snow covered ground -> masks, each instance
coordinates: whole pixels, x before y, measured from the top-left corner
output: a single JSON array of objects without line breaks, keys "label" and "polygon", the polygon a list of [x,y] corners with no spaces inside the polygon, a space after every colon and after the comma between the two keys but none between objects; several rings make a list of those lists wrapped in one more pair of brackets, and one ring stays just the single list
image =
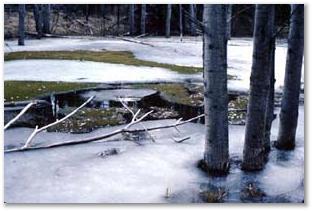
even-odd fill
[{"label": "snow covered ground", "polygon": [[[208,177],[196,167],[197,161],[202,158],[204,146],[204,126],[200,124],[189,123],[180,127],[183,136],[190,135],[191,139],[179,144],[172,141],[171,136],[177,136],[175,129],[164,129],[151,132],[157,142],[153,143],[149,140],[143,139],[141,146],[128,141],[100,142],[49,149],[24,152],[8,153],[4,154],[4,201],[8,203],[73,203],[77,202],[84,203],[127,203],[134,202],[153,203],[180,202],[184,203],[198,201],[198,193],[203,185],[212,185],[225,188],[228,192],[225,202],[240,202],[240,191],[245,188],[247,184],[254,183],[266,194],[265,201],[272,202],[301,202],[304,198],[304,107],[300,105],[297,135],[297,145],[295,151],[287,152],[273,150],[270,154],[270,159],[263,171],[256,173],[244,173],[233,164],[227,177],[216,178]],[[104,133],[117,127],[115,127],[96,130],[90,134],[79,135],[58,133],[40,133],[33,142],[44,145],[48,143]],[[238,126],[230,125],[230,156],[234,159],[242,159],[244,126]],[[16,128],[5,131],[5,146],[19,146],[33,130],[24,128]],[[113,147],[120,150],[119,154],[103,158],[98,154]],[[146,127],[173,122],[171,120],[143,122]],[[278,123],[278,118],[273,123],[272,140],[276,139]],[[167,190],[169,190],[169,198],[165,198]],[[116,136],[110,140],[121,138]]]},{"label": "snow covered ground", "polygon": [[153,82],[157,81],[168,82],[182,82],[187,79],[201,81],[201,74],[190,75],[177,73],[163,68],[140,66],[132,66],[120,64],[113,64],[89,61],[53,60],[17,60],[15,61],[9,61],[4,63],[4,80],[17,80],[24,81],[22,80],[39,81],[50,81],[83,82],[113,83],[126,82]]},{"label": "snow covered ground", "polygon": [[[103,50],[118,51],[132,51],[136,57],[140,59],[145,60],[178,65],[202,67],[202,41],[201,37],[185,37],[181,43],[178,37],[173,37],[168,39],[155,37],[149,38],[141,38],[140,41],[151,45],[145,45],[112,38],[91,38],[84,37],[80,38],[59,38],[36,40],[27,40],[25,46],[17,46],[17,41],[6,41],[5,52],[26,51],[61,50],[84,50],[99,51]],[[236,75],[242,80],[233,80],[229,81],[229,88],[232,89],[248,90],[252,59],[252,38],[233,38],[228,45],[228,74]],[[277,91],[283,85],[287,48],[287,43],[283,40],[277,41],[276,52],[276,60],[275,64],[276,72],[276,85]],[[18,70],[12,70],[12,68],[21,70],[24,69],[31,69],[35,66],[41,67],[42,63],[38,61],[38,64],[33,61],[25,61],[19,64],[17,60],[12,62],[5,62],[4,69],[5,80],[21,80],[19,74],[11,74],[10,79],[7,79],[6,75]],[[45,61],[51,63],[54,69],[59,64],[58,70],[62,70],[63,75],[67,71],[72,73],[73,62],[63,63],[56,61]],[[111,75],[112,71],[120,76],[123,70],[118,68],[118,66],[111,66],[116,68],[116,71],[112,70],[99,74],[96,83],[100,78],[106,83],[105,77]],[[138,78],[142,75],[134,73],[127,75],[131,77]],[[41,75],[41,80],[50,80],[45,75]],[[76,61],[75,69],[82,62]],[[50,71],[49,64],[45,68],[46,72]],[[138,67],[134,70],[141,68],[143,72],[147,67]],[[32,74],[26,77],[31,80]],[[128,66],[130,72],[133,66]],[[158,76],[156,73],[155,79],[156,81]],[[78,67],[79,71],[84,69]],[[87,74],[92,74],[89,70]],[[99,73],[96,68],[95,72]],[[304,76],[301,80],[304,81]],[[13,65],[15,62],[18,64]]]}]

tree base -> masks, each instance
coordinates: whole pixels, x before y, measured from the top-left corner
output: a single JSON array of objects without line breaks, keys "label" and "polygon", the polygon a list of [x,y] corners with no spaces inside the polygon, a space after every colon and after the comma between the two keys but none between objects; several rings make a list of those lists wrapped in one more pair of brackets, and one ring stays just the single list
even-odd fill
[{"label": "tree base", "polygon": [[229,163],[223,163],[219,165],[221,167],[219,168],[213,168],[207,164],[204,160],[205,159],[202,159],[198,162],[197,167],[199,168],[209,175],[210,176],[218,177],[223,176],[224,176],[228,175],[229,171],[229,167],[230,167]]},{"label": "tree base", "polygon": [[281,141],[279,140],[274,142],[274,147],[280,150],[293,150],[295,147],[295,142],[291,141],[292,142]]}]

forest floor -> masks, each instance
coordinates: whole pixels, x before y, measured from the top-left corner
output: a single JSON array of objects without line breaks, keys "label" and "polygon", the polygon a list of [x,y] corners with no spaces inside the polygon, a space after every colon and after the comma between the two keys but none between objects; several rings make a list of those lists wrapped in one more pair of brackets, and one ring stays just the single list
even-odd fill
[{"label": "forest floor", "polygon": [[[5,153],[5,201],[9,203],[20,202],[179,202],[302,202],[304,198],[304,107],[302,103],[299,110],[296,150],[289,152],[278,151],[273,147],[268,164],[262,172],[245,173],[238,169],[242,154],[244,131],[244,121],[238,123],[242,125],[230,125],[230,142],[231,170],[227,177],[215,178],[207,176],[196,167],[203,154],[204,144],[204,128],[202,124],[189,123],[179,127],[183,133],[179,134],[173,129],[152,131],[156,144],[144,133],[139,136],[140,145],[128,141],[122,136],[112,137],[109,141],[35,151],[10,153]],[[192,111],[191,115],[196,116],[200,111],[203,102],[202,83],[202,41],[200,37],[185,37],[182,42],[176,36],[168,39],[155,37],[125,40],[118,38],[69,37],[25,41],[25,46],[18,46],[16,41],[5,41],[4,84],[5,102],[18,101],[46,97],[52,93],[67,92],[70,96],[66,102],[72,99],[71,91],[83,89],[90,90],[79,94],[78,102],[95,93],[97,102],[102,101],[100,107],[90,107],[82,109],[77,115],[76,121],[89,119],[103,126],[91,125],[92,129],[82,134],[65,133],[73,130],[72,125],[67,129],[67,124],[49,131],[63,131],[42,133],[35,138],[36,145],[43,145],[55,142],[101,134],[122,126],[127,121],[116,114],[125,112],[117,108],[106,107],[108,102],[112,105],[111,99],[125,94],[125,90],[134,89],[128,93],[140,95],[154,90],[160,92],[160,98],[155,98],[154,103],[159,104],[158,99],[166,103],[166,108],[156,108],[154,119],[168,119],[143,122],[146,127],[173,122],[172,118],[178,118],[175,112],[186,118],[186,111]],[[229,108],[246,110],[252,55],[252,38],[233,38],[228,45],[228,88],[230,92],[237,92],[239,96],[229,102]],[[276,94],[280,96],[283,84],[287,45],[284,40],[278,40],[276,50]],[[5,148],[20,147],[31,133],[31,128],[17,127],[5,131]],[[275,118],[272,130],[272,141],[276,140],[279,118]],[[182,138],[186,136],[191,138],[182,143],[173,142],[172,138]],[[107,85],[120,88],[111,91],[100,88]],[[75,107],[69,107],[62,110],[64,112]],[[105,125],[120,125],[112,127],[102,127]],[[305,94],[301,94],[302,102]],[[239,118],[244,120],[245,114]],[[278,106],[275,113],[279,113]]]}]

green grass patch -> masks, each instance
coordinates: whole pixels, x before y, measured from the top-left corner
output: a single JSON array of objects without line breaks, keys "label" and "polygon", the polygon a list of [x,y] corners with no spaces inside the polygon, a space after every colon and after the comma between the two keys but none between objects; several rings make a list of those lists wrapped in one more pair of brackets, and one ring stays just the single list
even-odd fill
[{"label": "green grass patch", "polygon": [[30,81],[5,81],[4,84],[4,96],[5,102],[14,101],[30,100],[42,95],[49,94],[55,92],[67,91],[74,90],[91,87],[94,87],[98,84],[94,83],[80,83],[58,82],[50,82]]},{"label": "green grass patch", "polygon": [[4,61],[18,60],[25,59],[52,59],[73,60],[90,61],[110,63],[117,64],[121,64],[139,66],[144,66],[165,68],[179,73],[189,74],[202,72],[202,68],[194,67],[181,66],[177,65],[167,64],[150,61],[146,61],[135,58],[132,52],[124,51],[104,51],[100,52],[88,51],[31,51],[23,51],[21,52],[15,52],[9,53],[4,56]]}]

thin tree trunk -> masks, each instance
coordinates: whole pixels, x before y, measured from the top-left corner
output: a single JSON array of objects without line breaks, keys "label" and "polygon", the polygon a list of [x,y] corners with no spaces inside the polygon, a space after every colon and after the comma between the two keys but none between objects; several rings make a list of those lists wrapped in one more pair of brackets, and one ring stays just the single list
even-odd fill
[{"label": "thin tree trunk", "polygon": [[117,35],[119,35],[120,27],[120,5],[117,5]]},{"label": "thin tree trunk", "polygon": [[194,4],[190,4],[189,7],[190,19],[189,24],[190,22],[190,32],[192,36],[195,36],[196,34],[196,26],[195,24],[196,18]]},{"label": "thin tree trunk", "polygon": [[142,4],[141,7],[141,34],[145,34],[146,32],[146,4]]},{"label": "thin tree trunk", "polygon": [[[269,152],[271,147],[271,143],[270,139],[272,122],[273,122],[274,118],[274,105],[275,87],[274,89],[275,81],[275,42],[276,40],[274,35],[271,39],[270,54],[270,81],[269,92],[267,100],[266,111],[266,116],[265,135],[265,141],[264,145],[266,153],[267,152]],[[275,11],[273,11],[273,15],[272,19],[273,25],[272,30],[272,34],[275,33],[275,14],[274,16]]]},{"label": "thin tree trunk", "polygon": [[271,41],[273,34],[273,22],[274,6],[268,5],[257,5],[256,8],[255,22],[254,33],[253,54],[252,70],[250,80],[250,91],[248,104],[247,119],[245,134],[245,139],[242,168],[245,170],[259,170],[263,168],[265,163],[266,153],[264,145],[265,133],[266,111],[267,100],[269,92],[270,80],[270,65],[271,57],[270,53]]},{"label": "thin tree trunk", "polygon": [[50,5],[48,4],[46,4],[42,6],[43,8],[43,33],[50,34]]},{"label": "thin tree trunk", "polygon": [[86,4],[85,13],[86,21],[88,24],[89,18],[89,6],[90,5]]},{"label": "thin tree trunk", "polygon": [[18,30],[19,36],[18,41],[18,45],[24,45],[25,33],[25,4],[19,4],[19,23]]},{"label": "thin tree trunk", "polygon": [[283,93],[281,110],[280,115],[280,122],[277,142],[276,147],[280,149],[289,150],[295,148],[295,142],[296,132],[298,117],[298,111],[300,90],[300,86],[302,66],[304,43],[304,5],[296,5],[291,6],[292,15],[290,21],[290,29],[288,39],[288,46],[286,66]]},{"label": "thin tree trunk", "polygon": [[134,35],[135,31],[135,18],[134,14],[135,6],[134,4],[130,4],[129,7],[129,19],[130,35]]},{"label": "thin tree trunk", "polygon": [[42,18],[41,7],[40,3],[38,6],[38,4],[34,4],[33,8],[33,12],[35,21],[37,34],[37,38],[40,39],[42,36]]},{"label": "thin tree trunk", "polygon": [[231,38],[231,24],[232,20],[231,22],[232,12],[232,5],[230,4],[228,5],[227,6],[227,39],[230,40]]},{"label": "thin tree trunk", "polygon": [[183,5],[179,4],[179,24],[180,36],[180,40],[182,43],[183,31],[183,15],[182,6]]},{"label": "thin tree trunk", "polygon": [[206,137],[204,157],[204,162],[208,171],[213,174],[223,174],[227,173],[229,166],[228,132],[228,105],[227,82],[227,51],[226,28],[226,5],[204,5],[204,11],[203,15],[204,25],[204,33],[203,38],[204,44],[203,48],[204,84],[205,124],[205,131]]},{"label": "thin tree trunk", "polygon": [[173,5],[169,4],[167,6],[166,22],[166,38],[169,38],[170,36],[171,19],[172,7],[172,6]]}]

